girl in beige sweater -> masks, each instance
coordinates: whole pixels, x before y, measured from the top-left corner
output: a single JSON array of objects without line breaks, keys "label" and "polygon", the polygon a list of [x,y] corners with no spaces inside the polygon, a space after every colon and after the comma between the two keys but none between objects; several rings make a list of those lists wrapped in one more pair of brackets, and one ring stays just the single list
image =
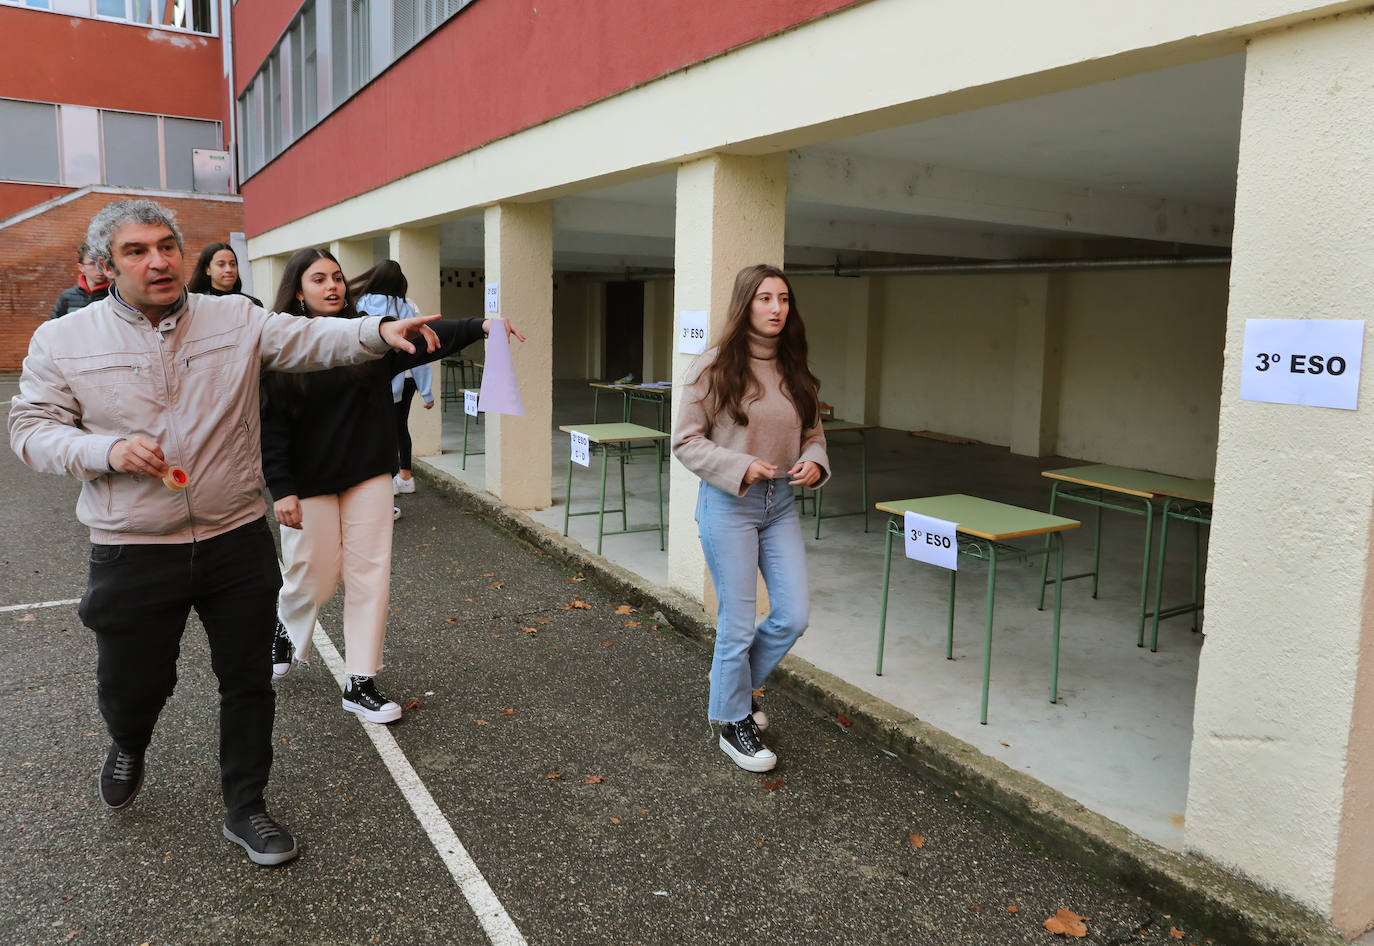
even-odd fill
[{"label": "girl in beige sweater", "polygon": [[[804,546],[792,486],[819,486],[829,477],[829,464],[819,416],[818,381],[808,368],[805,330],[789,283],[779,268],[756,264],[737,274],[725,326],[718,345],[702,354],[689,370],[671,448],[680,461],[701,478],[696,514],[702,546],[718,599],[716,639],[710,679],[708,719],[721,724],[720,747],[740,767],[757,772],[772,770],[778,759],[759,736],[768,721],[752,702],[752,695],[805,629],[810,615]],[[756,627],[756,576],[761,571],[768,591],[770,612]]]}]

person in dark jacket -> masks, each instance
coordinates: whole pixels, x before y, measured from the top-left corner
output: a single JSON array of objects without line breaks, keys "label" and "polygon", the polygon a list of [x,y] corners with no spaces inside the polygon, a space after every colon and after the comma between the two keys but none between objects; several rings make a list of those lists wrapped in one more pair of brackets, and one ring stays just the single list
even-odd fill
[{"label": "person in dark jacket", "polygon": [[[273,651],[273,673],[279,678],[308,653],[319,607],[332,597],[342,577],[344,588],[345,669],[348,676],[342,707],[372,722],[389,723],[401,717],[401,705],[380,694],[373,679],[380,669],[388,608],[393,520],[392,479],[398,472],[398,443],[390,379],[411,367],[442,358],[485,336],[491,322],[476,317],[428,323],[439,342],[432,350],[382,358],[369,364],[296,375],[269,374],[266,379],[261,439],[263,470],[280,527],[284,572]],[[405,278],[395,261],[384,261],[348,285],[336,259],[324,249],[307,248],[288,260],[274,306],[304,316],[358,317],[353,300],[378,296],[394,300],[394,312],[372,314],[409,315]],[[525,339],[506,322],[507,333]]]},{"label": "person in dark jacket", "polygon": [[202,250],[187,286],[189,292],[220,296],[232,294],[244,295],[258,306],[262,305],[261,300],[242,292],[242,281],[235,252],[229,243],[217,242],[208,245]]},{"label": "person in dark jacket", "polygon": [[48,319],[56,319],[108,296],[110,281],[90,251],[88,243],[82,242],[77,250],[78,285],[65,289],[59,296]]}]

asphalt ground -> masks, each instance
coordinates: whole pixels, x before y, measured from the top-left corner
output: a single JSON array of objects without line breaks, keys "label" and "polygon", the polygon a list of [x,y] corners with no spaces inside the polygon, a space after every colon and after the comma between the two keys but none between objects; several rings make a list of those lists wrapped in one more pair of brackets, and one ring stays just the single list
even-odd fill
[{"label": "asphalt ground", "polygon": [[[146,784],[129,810],[108,812],[96,797],[96,774],[109,744],[94,699],[94,643],[71,604],[13,609],[14,605],[80,598],[89,544],[73,513],[77,482],[27,471],[7,449],[0,454],[2,553],[0,699],[0,942],[18,944],[483,944],[490,938],[367,731],[385,729],[510,919],[508,941],[536,943],[705,943],[1015,944],[1064,942],[1041,925],[1062,908],[1087,917],[1085,943],[1213,943],[1214,938],[1037,844],[952,785],[936,781],[775,690],[763,693],[779,767],[765,776],[740,771],[720,752],[705,720],[709,650],[597,585],[429,489],[398,498],[406,514],[396,523],[390,624],[381,689],[411,709],[392,727],[372,727],[340,709],[338,686],[320,654],[278,683],[275,760],[267,803],[302,845],[299,859],[277,868],[258,868],[220,835],[216,696],[203,631],[193,617],[183,640],[179,683],[148,749]],[[340,595],[320,613],[325,634],[342,648]]]}]

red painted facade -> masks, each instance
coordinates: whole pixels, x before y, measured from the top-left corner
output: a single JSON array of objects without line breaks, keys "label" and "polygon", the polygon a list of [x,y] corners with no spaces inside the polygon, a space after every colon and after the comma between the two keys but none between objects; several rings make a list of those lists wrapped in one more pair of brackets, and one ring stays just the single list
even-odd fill
[{"label": "red painted facade", "polygon": [[[732,0],[591,0],[543,5],[529,0],[476,0],[242,185],[248,234],[252,236],[480,146],[729,50],[853,4],[856,0],[761,0],[747,4]],[[292,19],[277,0],[240,0],[234,10],[236,76],[241,89],[252,79]]]},{"label": "red painted facade", "polygon": [[0,96],[33,101],[77,105],[227,121],[228,93],[223,70],[220,38],[11,7],[0,7]]}]

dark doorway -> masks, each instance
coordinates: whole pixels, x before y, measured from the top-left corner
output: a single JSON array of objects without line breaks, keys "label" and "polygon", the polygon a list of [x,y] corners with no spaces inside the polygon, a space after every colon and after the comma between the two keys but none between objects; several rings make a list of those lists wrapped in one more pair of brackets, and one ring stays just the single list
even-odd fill
[{"label": "dark doorway", "polygon": [[606,284],[605,301],[606,311],[604,341],[604,379],[612,382],[633,374],[633,381],[642,381],[644,333],[643,324],[644,286],[643,282],[616,282]]}]

